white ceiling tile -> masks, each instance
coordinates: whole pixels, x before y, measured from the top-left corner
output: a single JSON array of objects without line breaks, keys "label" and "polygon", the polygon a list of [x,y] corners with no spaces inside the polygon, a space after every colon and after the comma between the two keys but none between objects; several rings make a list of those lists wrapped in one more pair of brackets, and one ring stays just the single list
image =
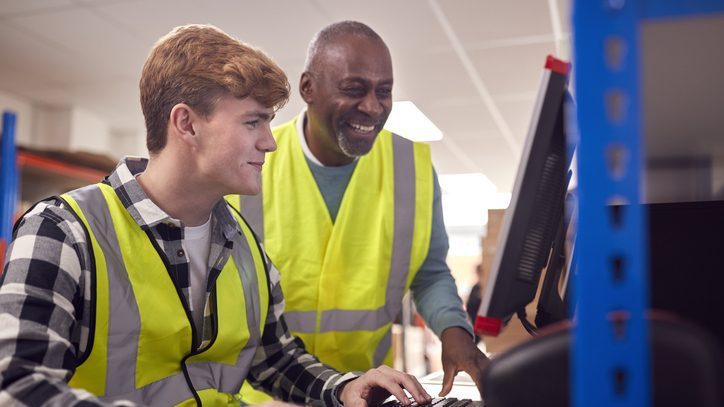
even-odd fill
[{"label": "white ceiling tile", "polygon": [[494,139],[487,139],[482,138],[469,142],[466,147],[471,151],[475,151],[482,172],[495,184],[499,191],[508,191],[512,190],[512,184],[514,180],[519,158],[518,155],[510,151],[506,144]]},{"label": "white ceiling tile", "polygon": [[468,135],[483,135],[492,134],[499,135],[499,132],[492,118],[483,103],[479,100],[471,101],[461,101],[461,103],[437,103],[433,100],[429,105],[426,103],[420,106],[421,110],[440,128],[443,130],[444,137],[451,137],[454,139],[461,139]]},{"label": "white ceiling tile", "polygon": [[[160,0],[143,3],[144,13],[138,13],[139,6],[133,3],[111,4],[97,7],[110,15],[120,23],[137,31],[147,44],[148,48],[161,36],[177,26],[189,24],[213,24],[238,39],[261,48],[275,59],[288,59],[303,60],[308,43],[314,33],[326,23],[323,17],[305,1],[291,0],[278,0],[271,6],[262,2],[245,2],[234,0],[217,0],[201,2],[192,1]],[[167,10],[175,10],[171,14]]]},{"label": "white ceiling tile", "polygon": [[448,21],[453,25],[455,33],[462,44],[473,43],[507,38],[522,37],[553,33],[547,1],[542,0],[531,1],[519,0],[501,1],[491,0],[437,0]]},{"label": "white ceiling tile", "polygon": [[[442,142],[431,143],[431,148],[434,165],[438,174],[451,174],[481,172],[495,184],[499,191],[512,191],[512,185],[517,169],[518,158],[509,150],[505,144],[493,139],[480,138],[468,140],[464,143],[456,143],[454,149]],[[461,148],[465,149],[467,160],[461,160],[459,154],[454,150]],[[476,167],[472,169],[468,162],[472,162]]]},{"label": "white ceiling tile", "polygon": [[22,29],[15,26],[14,22],[10,21],[0,25],[0,55],[4,56],[0,61],[0,69],[6,71],[6,75],[3,79],[13,83],[12,72],[16,72],[23,76],[30,76],[34,78],[32,86],[41,89],[49,83],[79,82],[87,79],[93,68],[92,64],[85,65],[80,61],[82,55],[75,53],[74,50],[47,38]]},{"label": "white ceiling tile", "polygon": [[89,79],[108,78],[120,75],[132,75],[139,70],[147,52],[144,52],[146,45],[131,34],[111,24],[101,16],[86,8],[78,8],[51,13],[15,18],[11,22],[39,38],[43,38],[50,44],[56,44],[65,49],[69,56],[77,60],[81,63],[93,67]]},{"label": "white ceiling tile", "polygon": [[[12,68],[0,62],[0,92],[8,92],[14,95],[20,96],[29,100],[36,101],[28,95],[28,90],[34,87],[38,87],[38,78],[30,72],[24,70]],[[0,105],[0,109],[5,107]]]},{"label": "white ceiling tile", "polygon": [[529,129],[533,109],[535,102],[535,98],[525,100],[509,101],[498,101],[497,105],[506,121],[511,128],[512,134],[519,143],[522,146]]},{"label": "white ceiling tile", "polygon": [[328,23],[344,20],[357,20],[367,24],[381,35],[391,50],[404,51],[409,53],[424,52],[427,47],[449,46],[448,41],[435,16],[427,3],[419,0],[370,0],[362,2],[349,2],[334,0],[315,0],[324,14],[328,17]]},{"label": "white ceiling tile", "polygon": [[470,56],[481,78],[491,94],[519,93],[537,89],[543,72],[547,55],[555,55],[555,49],[554,42],[549,43],[515,46],[475,51],[471,52]]},{"label": "white ceiling tile", "polygon": [[41,13],[45,11],[49,11],[67,8],[70,7],[76,7],[72,0],[35,0],[31,1],[25,0],[0,0],[0,17],[22,14]]},{"label": "white ceiling tile", "polygon": [[153,0],[140,3],[135,1],[116,3],[100,4],[95,6],[94,10],[112,19],[120,26],[124,27],[125,31],[133,32],[140,42],[145,51],[143,54],[144,58],[154,43],[173,28],[180,25],[194,23],[211,23],[207,21],[203,21],[199,18],[195,18],[200,11],[199,2],[190,1]]},{"label": "white ceiling tile", "polygon": [[405,52],[393,52],[392,56],[394,68],[395,80],[394,96],[396,100],[413,100],[416,104],[422,99],[430,101],[452,99],[469,99],[478,97],[470,79],[459,60],[454,53],[450,52],[441,56],[432,57],[425,55],[418,55]]},{"label": "white ceiling tile", "polygon": [[153,0],[72,0],[76,3],[86,6],[95,6],[107,4],[116,4],[126,2],[142,2],[155,1]]},{"label": "white ceiling tile", "polygon": [[436,142],[430,143],[433,163],[435,169],[438,174],[456,174],[476,172],[480,172],[479,167],[472,168],[461,161],[458,156],[449,149],[446,144],[445,144],[440,141]]}]

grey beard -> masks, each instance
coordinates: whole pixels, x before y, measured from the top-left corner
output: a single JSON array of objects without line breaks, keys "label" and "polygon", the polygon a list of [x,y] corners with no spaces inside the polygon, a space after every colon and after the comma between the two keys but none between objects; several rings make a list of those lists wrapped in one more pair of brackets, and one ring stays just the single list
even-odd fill
[{"label": "grey beard", "polygon": [[338,144],[342,152],[347,156],[351,158],[355,158],[367,154],[371,150],[372,146],[371,143],[369,146],[366,142],[352,143],[345,137],[343,132],[337,132],[337,138]]}]

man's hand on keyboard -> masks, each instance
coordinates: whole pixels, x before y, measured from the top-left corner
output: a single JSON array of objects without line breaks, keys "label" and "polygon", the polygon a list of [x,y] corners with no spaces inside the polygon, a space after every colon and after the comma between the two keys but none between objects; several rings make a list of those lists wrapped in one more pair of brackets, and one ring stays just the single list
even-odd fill
[{"label": "man's hand on keyboard", "polygon": [[386,366],[381,367],[370,370],[360,377],[342,385],[338,395],[345,407],[357,407],[378,406],[391,394],[397,398],[403,405],[409,405],[413,402],[404,394],[406,389],[418,404],[429,403],[433,398],[426,392],[414,376],[400,372]]},{"label": "man's hand on keyboard", "polygon": [[490,361],[476,346],[471,336],[465,329],[458,327],[452,327],[444,330],[442,334],[442,362],[444,374],[442,386],[439,396],[445,396],[452,390],[454,378],[458,372],[463,371],[469,374],[482,394],[482,384],[483,372]]}]

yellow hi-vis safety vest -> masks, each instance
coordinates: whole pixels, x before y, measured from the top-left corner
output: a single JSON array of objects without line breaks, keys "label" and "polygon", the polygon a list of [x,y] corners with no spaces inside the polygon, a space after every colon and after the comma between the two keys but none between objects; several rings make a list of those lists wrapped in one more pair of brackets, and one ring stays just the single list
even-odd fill
[{"label": "yellow hi-vis safety vest", "polygon": [[264,242],[267,254],[280,271],[282,288],[286,297],[285,319],[291,331],[303,340],[309,352],[340,371],[363,371],[382,364],[392,365],[391,325],[401,309],[402,299],[428,252],[432,224],[433,174],[429,145],[415,143],[386,131],[380,133],[370,153],[359,158],[343,197],[337,217],[333,222],[300,145],[297,123],[298,118],[273,130],[279,149],[269,155],[262,171],[262,196],[244,196],[236,202],[245,218]]},{"label": "yellow hi-vis safety vest", "polygon": [[85,389],[105,401],[128,400],[144,405],[183,406],[197,405],[212,406],[239,405],[234,396],[239,390],[251,364],[251,360],[260,342],[267,313],[269,297],[267,272],[261,251],[249,228],[238,214],[233,214],[243,233],[234,237],[232,253],[216,279],[214,291],[216,310],[213,323],[214,337],[205,349],[197,349],[196,331],[187,305],[168,274],[173,272],[151,234],[141,229],[124,207],[111,186],[97,183],[60,196],[86,228],[93,263],[91,321],[88,349],[80,357],[79,363],[69,383],[71,387]]}]

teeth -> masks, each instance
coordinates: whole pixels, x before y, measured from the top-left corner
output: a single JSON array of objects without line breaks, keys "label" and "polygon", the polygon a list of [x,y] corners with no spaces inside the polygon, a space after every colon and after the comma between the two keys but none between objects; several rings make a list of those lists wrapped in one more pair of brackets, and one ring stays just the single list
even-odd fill
[{"label": "teeth", "polygon": [[350,127],[351,127],[357,131],[366,133],[372,131],[374,128],[374,126],[366,126],[357,124],[349,123]]}]

